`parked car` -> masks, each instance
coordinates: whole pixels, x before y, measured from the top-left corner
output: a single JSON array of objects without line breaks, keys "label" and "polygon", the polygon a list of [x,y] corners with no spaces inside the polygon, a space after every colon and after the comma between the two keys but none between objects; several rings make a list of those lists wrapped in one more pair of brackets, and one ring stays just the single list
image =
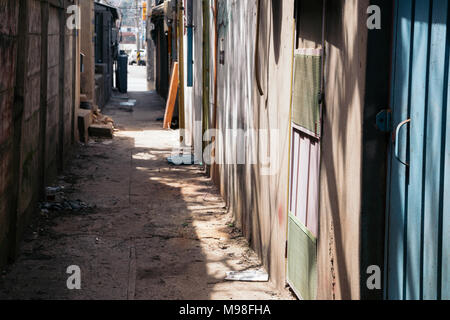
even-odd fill
[{"label": "parked car", "polygon": [[140,60],[138,64],[137,54],[137,50],[133,50],[129,59],[129,64],[132,65],[139,64],[137,65],[145,66],[146,64],[146,51],[145,49],[141,49],[140,52]]}]

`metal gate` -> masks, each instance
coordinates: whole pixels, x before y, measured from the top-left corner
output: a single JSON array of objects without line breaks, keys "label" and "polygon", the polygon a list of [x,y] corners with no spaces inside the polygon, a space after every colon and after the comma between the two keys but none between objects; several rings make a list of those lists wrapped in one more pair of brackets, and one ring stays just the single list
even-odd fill
[{"label": "metal gate", "polygon": [[395,4],[394,20],[394,40],[392,88],[392,106],[394,129],[389,159],[390,165],[387,211],[386,269],[385,298],[390,299],[450,299],[450,138],[448,105],[450,96],[449,77],[449,4],[447,0],[397,0]]}]

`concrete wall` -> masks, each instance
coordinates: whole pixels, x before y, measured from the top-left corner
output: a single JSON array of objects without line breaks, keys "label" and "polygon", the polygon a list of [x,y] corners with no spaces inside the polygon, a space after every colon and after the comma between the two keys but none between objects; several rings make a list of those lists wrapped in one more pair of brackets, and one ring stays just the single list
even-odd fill
[{"label": "concrete wall", "polygon": [[94,102],[95,100],[95,83],[94,79],[95,73],[95,59],[94,36],[95,30],[94,19],[95,15],[94,10],[94,1],[80,1],[81,13],[81,28],[80,32],[81,40],[81,52],[85,55],[84,60],[84,69],[81,75],[81,93],[86,95],[88,100]]},{"label": "concrete wall", "polygon": [[58,153],[60,145],[60,138],[59,125],[61,108],[60,104],[62,100],[60,85],[61,81],[60,76],[60,67],[61,41],[60,32],[59,13],[56,7],[50,6],[48,16],[49,20],[48,27],[48,40],[47,91],[46,99],[47,103],[46,131],[45,156],[45,173],[46,183],[48,183],[56,177],[58,166]]},{"label": "concrete wall", "polygon": [[43,80],[41,76],[41,34],[42,30],[41,9],[41,3],[37,0],[29,0],[21,3],[21,10],[25,10],[25,27],[19,26],[21,41],[25,44],[23,52],[19,52],[18,57],[18,63],[24,67],[18,69],[16,97],[17,104],[23,107],[20,150],[20,166],[18,200],[16,221],[17,227],[17,243],[36,202],[38,195],[36,191],[39,189],[40,181],[39,160],[40,150],[40,135],[36,133],[36,128],[40,128],[40,97],[41,81]]},{"label": "concrete wall", "polygon": [[74,37],[73,31],[66,29],[65,7],[74,1],[55,1],[31,0],[9,1],[0,2],[0,20],[9,22],[0,31],[0,51],[2,79],[0,89],[1,122],[0,149],[0,265],[13,260],[17,253],[22,235],[37,207],[37,202],[44,193],[44,186],[51,183],[53,179],[63,167],[64,160],[69,153],[74,139],[75,126],[73,121],[75,97],[75,84],[73,50]]},{"label": "concrete wall", "polygon": [[[74,106],[73,115],[74,141],[80,141],[78,129],[78,111],[80,108],[81,96],[80,98],[81,92],[81,58],[80,54],[81,50],[81,38],[79,34],[79,30],[75,31],[73,48],[74,60],[74,79],[75,83],[73,84],[74,90]],[[76,0],[76,4],[79,5],[80,0]]]},{"label": "concrete wall", "polygon": [[323,120],[322,155],[320,183],[320,231],[318,255],[319,283],[319,299],[360,299],[360,238],[362,179],[362,168],[363,114],[364,108],[367,37],[367,0],[327,1],[325,37],[326,42],[325,89],[325,102]]},{"label": "concrete wall", "polygon": [[[64,68],[63,72],[64,76],[63,95],[64,99],[63,106],[63,131],[62,143],[63,165],[67,161],[70,154],[71,147],[75,140],[75,129],[74,125],[75,105],[75,89],[74,85],[75,81],[75,67],[76,61],[74,57],[75,36],[73,31],[65,27],[64,42],[65,40],[64,49]],[[64,18],[67,18],[67,14],[63,14]],[[66,19],[62,22],[65,24]]]}]

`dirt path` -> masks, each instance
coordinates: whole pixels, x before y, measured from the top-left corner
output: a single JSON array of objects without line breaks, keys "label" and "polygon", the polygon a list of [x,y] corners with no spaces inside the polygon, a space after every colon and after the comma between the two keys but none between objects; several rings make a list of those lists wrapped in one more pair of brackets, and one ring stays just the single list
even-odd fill
[{"label": "dirt path", "polygon": [[[133,113],[118,104],[123,100],[114,98],[103,112],[113,117],[119,130],[113,141],[97,140],[77,149],[70,166],[57,184],[65,187],[63,196],[70,200],[80,200],[91,207],[80,211],[66,210],[42,212],[28,233],[19,260],[0,276],[0,299],[245,299],[292,299],[288,291],[279,292],[269,283],[241,283],[224,281],[225,272],[260,267],[260,262],[232,224],[232,219],[216,189],[197,167],[170,167],[166,160],[178,139],[177,132],[160,130],[161,123],[155,121],[163,115],[163,101],[153,93],[136,93],[129,96],[138,101]],[[66,286],[66,267],[77,264],[81,269],[82,290],[69,291]]]}]

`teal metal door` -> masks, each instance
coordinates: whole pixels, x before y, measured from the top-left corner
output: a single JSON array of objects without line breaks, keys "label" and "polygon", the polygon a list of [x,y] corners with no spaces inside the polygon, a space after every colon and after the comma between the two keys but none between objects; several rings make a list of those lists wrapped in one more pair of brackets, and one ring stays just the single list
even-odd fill
[{"label": "teal metal door", "polygon": [[450,299],[450,127],[450,115],[448,109],[450,95],[449,78],[449,53],[450,45],[449,15],[450,9],[448,0],[397,0],[395,4],[394,20],[392,93],[393,131],[390,155],[390,172],[387,211],[386,272],[385,295],[387,299]]}]

